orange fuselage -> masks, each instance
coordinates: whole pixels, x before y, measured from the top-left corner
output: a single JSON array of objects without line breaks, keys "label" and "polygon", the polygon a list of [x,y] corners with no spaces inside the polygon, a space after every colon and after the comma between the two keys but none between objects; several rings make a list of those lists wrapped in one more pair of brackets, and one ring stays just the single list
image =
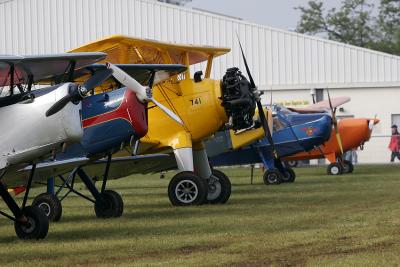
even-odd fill
[{"label": "orange fuselage", "polygon": [[[360,146],[370,139],[372,131],[369,126],[371,119],[375,125],[380,121],[377,119],[355,118],[349,118],[347,119],[343,119],[338,122],[338,128],[341,138],[344,152],[351,150]],[[291,156],[283,158],[286,161],[292,161],[312,159],[325,158],[332,163],[337,161],[337,157],[341,154],[341,151],[337,141],[336,134],[333,128],[330,139],[318,148],[314,148],[314,149],[308,152],[301,152]]]}]

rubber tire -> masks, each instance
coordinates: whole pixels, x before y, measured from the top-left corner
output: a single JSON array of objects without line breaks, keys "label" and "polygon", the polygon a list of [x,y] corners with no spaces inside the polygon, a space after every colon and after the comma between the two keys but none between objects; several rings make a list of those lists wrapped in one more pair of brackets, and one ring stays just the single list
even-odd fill
[{"label": "rubber tire", "polygon": [[34,228],[28,232],[26,228],[25,230],[25,225],[17,221],[14,222],[14,226],[16,234],[19,238],[24,239],[44,239],[48,232],[49,226],[49,222],[48,218],[39,207],[35,206],[26,206],[22,211],[23,215],[27,218],[35,223]]},{"label": "rubber tire", "polygon": [[[32,206],[36,206],[42,209],[45,215],[48,217],[49,221],[53,222],[57,222],[61,219],[62,213],[62,206],[61,202],[55,195],[47,193],[42,193],[34,198],[33,203],[32,201]],[[39,207],[43,204],[47,204],[50,209],[48,214],[46,214],[46,212],[43,208]]]},{"label": "rubber tire", "polygon": [[[328,165],[327,170],[327,174],[332,175],[339,175],[343,174],[343,168],[340,164],[336,162],[337,163],[332,163]],[[338,169],[337,170],[337,171],[334,170]]]},{"label": "rubber tire", "polygon": [[[276,169],[272,169],[270,170],[266,170],[263,175],[263,180],[266,185],[277,184],[283,183],[282,182],[282,174]],[[271,175],[273,178],[273,180],[271,180]]]},{"label": "rubber tire", "polygon": [[344,167],[343,165],[343,173],[353,173],[354,169],[354,166],[352,162],[350,161],[345,160],[343,163]]},{"label": "rubber tire", "polygon": [[119,194],[114,191],[110,190],[105,190],[101,195],[103,199],[103,201],[99,200],[96,200],[94,207],[96,216],[99,218],[105,218],[120,217],[122,214],[123,208],[123,204],[122,199]]},{"label": "rubber tire", "polygon": [[[175,175],[171,180],[168,187],[168,196],[170,201],[172,205],[177,206],[181,206],[200,205],[206,202],[207,200],[208,186],[205,179],[198,176],[194,173],[189,171],[184,171]],[[197,195],[193,201],[189,202],[184,202],[179,199],[176,195],[175,191],[177,187],[181,182],[185,180],[192,183],[196,186],[197,191]]]},{"label": "rubber tire", "polygon": [[207,200],[208,203],[213,204],[224,204],[229,200],[231,193],[231,183],[229,179],[222,171],[212,169],[212,175],[218,178],[218,182],[220,183],[221,187],[221,192],[219,196],[215,199],[211,200]]},{"label": "rubber tire", "polygon": [[282,175],[282,182],[287,183],[293,183],[295,181],[296,177],[296,175],[293,169],[289,167],[285,167],[284,169],[284,173]]},{"label": "rubber tire", "polygon": [[112,190],[104,190],[106,191],[110,194],[112,194],[115,199],[116,200],[118,204],[117,205],[118,208],[114,214],[113,217],[121,217],[123,213],[124,209],[124,203],[122,198],[120,194]]},{"label": "rubber tire", "polygon": [[293,160],[291,161],[286,161],[285,164],[287,167],[294,168],[298,166],[298,161]]}]

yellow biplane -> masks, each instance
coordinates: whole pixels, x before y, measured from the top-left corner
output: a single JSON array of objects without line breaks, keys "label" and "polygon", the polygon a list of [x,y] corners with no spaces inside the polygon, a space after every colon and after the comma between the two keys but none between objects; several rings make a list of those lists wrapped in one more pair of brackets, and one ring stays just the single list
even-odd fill
[{"label": "yellow biplane", "polygon": [[[254,117],[256,106],[259,102],[259,94],[250,76],[250,82],[243,76],[238,68],[231,68],[227,70],[222,80],[214,80],[210,78],[213,59],[228,53],[230,49],[205,46],[181,45],[115,35],[81,46],[69,52],[99,51],[107,53],[107,57],[104,62],[127,64],[139,63],[148,64],[183,64],[189,67],[185,73],[157,85],[154,89],[154,98],[173,111],[183,121],[183,125],[176,123],[158,108],[154,106],[148,106],[148,122],[150,126],[147,135],[140,140],[140,144],[134,149],[116,155],[125,156],[129,153],[172,153],[168,161],[161,160],[158,167],[154,167],[147,172],[156,172],[178,167],[180,172],[171,179],[168,189],[168,195],[172,205],[186,205],[208,203],[224,203],[229,199],[231,191],[231,184],[228,177],[223,173],[210,167],[203,141],[222,128],[227,128],[236,131],[248,130],[241,134],[236,135],[233,147],[245,145],[264,136],[264,130],[260,127],[255,129]],[[132,168],[122,166],[115,164],[116,171],[110,170],[110,177],[116,178],[129,175]],[[201,71],[196,72],[192,79],[189,66],[206,61],[204,79]],[[118,86],[117,82],[97,90],[109,90]]]}]

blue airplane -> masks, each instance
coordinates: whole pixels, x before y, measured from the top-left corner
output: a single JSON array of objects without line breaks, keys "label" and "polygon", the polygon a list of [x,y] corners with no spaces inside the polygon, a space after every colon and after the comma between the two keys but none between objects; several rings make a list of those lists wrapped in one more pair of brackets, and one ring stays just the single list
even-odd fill
[{"label": "blue airplane", "polygon": [[329,139],[332,129],[332,119],[328,114],[324,113],[300,114],[280,105],[272,105],[273,115],[273,125],[272,146],[266,137],[251,144],[237,150],[230,150],[230,135],[228,131],[224,131],[218,132],[214,138],[207,141],[206,146],[207,152],[210,157],[210,163],[213,167],[222,166],[245,165],[249,164],[262,163],[267,169],[263,176],[264,184],[278,184],[282,182],[294,182],[295,178],[295,174],[293,170],[282,163],[281,158],[287,156],[303,151],[308,151],[319,146]]}]

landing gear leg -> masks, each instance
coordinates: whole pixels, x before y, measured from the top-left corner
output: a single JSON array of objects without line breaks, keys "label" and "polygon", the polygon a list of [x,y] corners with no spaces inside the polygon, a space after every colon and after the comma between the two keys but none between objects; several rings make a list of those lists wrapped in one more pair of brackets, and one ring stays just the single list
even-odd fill
[{"label": "landing gear leg", "polygon": [[283,182],[283,176],[281,172],[280,172],[276,163],[280,163],[275,161],[277,160],[271,159],[267,156],[270,155],[269,151],[264,151],[264,149],[257,147],[255,147],[263,164],[266,169],[266,170],[263,175],[263,180],[266,185],[277,184],[279,184]]},{"label": "landing gear leg", "polygon": [[[61,175],[59,177],[63,183],[54,195],[50,193],[54,189],[48,188],[48,192],[40,195],[35,198],[33,204],[43,209],[48,217],[53,221],[57,221],[61,219],[62,208],[61,201],[65,199],[71,192],[93,203],[95,211],[97,217],[102,218],[120,217],[123,213],[123,201],[120,195],[116,192],[112,190],[106,190],[106,186],[111,162],[112,155],[110,153],[107,157],[107,161],[103,177],[103,179],[100,192],[96,187],[93,181],[85,172],[81,167],[75,168],[65,180]],[[76,175],[78,175],[89,191],[94,199],[92,199],[86,196],[74,189]],[[59,197],[60,193],[65,187],[69,190],[61,197]]]},{"label": "landing gear leg", "polygon": [[[110,190],[105,190],[105,186],[107,181],[108,172],[103,179],[102,187],[100,193],[90,177],[80,168],[78,168],[77,173],[80,178],[90,192],[94,198],[94,207],[97,218],[103,218],[120,217],[123,212],[123,203],[122,199],[119,194],[114,191]],[[107,166],[106,168],[107,172],[108,170]]]},{"label": "landing gear leg", "polygon": [[41,239],[45,238],[48,232],[49,222],[47,218],[40,209],[34,206],[26,206],[26,204],[31,186],[36,166],[34,163],[31,170],[22,205],[21,209],[7,190],[7,188],[1,180],[1,179],[5,174],[5,170],[0,176],[0,195],[14,216],[8,215],[7,213],[0,211],[0,214],[15,222],[14,223],[15,231],[18,237],[22,239]]},{"label": "landing gear leg", "polygon": [[223,204],[227,202],[231,194],[231,183],[229,179],[225,174],[220,171],[212,169],[210,165],[206,151],[203,144],[196,144],[198,149],[195,149],[193,154],[194,158],[195,173],[205,180],[207,184],[208,190],[207,199],[206,203],[213,204]]}]

